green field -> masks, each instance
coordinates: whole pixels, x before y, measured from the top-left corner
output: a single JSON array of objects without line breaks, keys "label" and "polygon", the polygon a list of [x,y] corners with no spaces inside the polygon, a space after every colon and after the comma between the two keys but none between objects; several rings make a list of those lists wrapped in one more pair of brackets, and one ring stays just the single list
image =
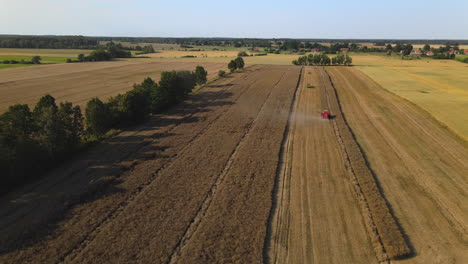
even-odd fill
[{"label": "green field", "polygon": [[[14,68],[23,67],[33,66],[37,64],[3,64],[4,59],[5,60],[10,60],[8,61],[14,60],[18,61],[18,62],[22,60],[26,61],[30,61],[33,56],[25,55],[0,55],[0,69]],[[76,57],[59,57],[45,56],[41,56],[42,60],[41,59],[41,64],[48,64],[65,63],[68,58],[72,59],[76,59]]]},{"label": "green field", "polygon": [[[76,57],[57,57],[45,56],[41,56],[42,60],[41,59],[41,63],[47,64],[52,63],[65,63],[67,59],[76,59]],[[4,61],[5,60],[14,60],[19,61],[21,60],[30,61],[33,56],[17,55],[0,55],[0,62]]]}]

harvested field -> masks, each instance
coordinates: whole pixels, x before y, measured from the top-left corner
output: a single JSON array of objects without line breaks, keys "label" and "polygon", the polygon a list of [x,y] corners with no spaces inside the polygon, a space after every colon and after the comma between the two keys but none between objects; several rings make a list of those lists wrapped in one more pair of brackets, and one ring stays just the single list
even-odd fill
[{"label": "harvested field", "polygon": [[464,263],[468,257],[467,250],[468,199],[465,192],[468,188],[466,178],[468,171],[468,148],[465,142],[440,125],[434,118],[414,105],[386,91],[361,72],[353,68],[341,67],[331,67],[327,70],[336,89],[347,120],[366,156],[370,166],[375,173],[382,190],[392,207],[393,214],[399,222],[413,252],[411,258],[395,261],[393,263]]},{"label": "harvested field", "polygon": [[[280,146],[300,69],[296,67],[257,66],[216,81],[164,115],[155,116],[147,123],[104,143],[52,172],[46,178],[3,197],[0,203],[0,263],[81,263],[85,262],[106,263],[166,263],[170,261],[181,263],[231,262],[261,262],[263,246]],[[212,243],[215,237],[221,243]]]},{"label": "harvested field", "polygon": [[226,70],[226,63],[194,62],[163,62],[145,61],[136,59],[128,61],[120,61],[85,63],[59,64],[0,70],[0,77],[0,112],[4,111],[11,105],[19,103],[25,103],[33,107],[40,97],[48,93],[55,97],[58,102],[69,101],[84,107],[87,101],[93,97],[98,97],[102,100],[132,89],[133,84],[142,82],[144,78],[150,77],[158,81],[161,71],[180,70],[194,70],[197,65],[204,66],[208,73],[208,78],[214,78],[220,69]]},{"label": "harvested field", "polygon": [[[321,93],[325,88],[317,67],[305,67],[303,78],[296,100],[296,104],[291,117],[289,135],[283,146],[283,157],[279,179],[275,212],[272,218],[271,239],[267,244],[268,250],[267,255],[269,263],[375,263],[377,259],[367,233],[364,219],[361,215],[360,205],[356,199],[340,146],[334,134],[333,127],[328,120],[321,119],[320,114],[324,106],[321,102]],[[307,88],[307,84],[311,84],[312,88]]]}]

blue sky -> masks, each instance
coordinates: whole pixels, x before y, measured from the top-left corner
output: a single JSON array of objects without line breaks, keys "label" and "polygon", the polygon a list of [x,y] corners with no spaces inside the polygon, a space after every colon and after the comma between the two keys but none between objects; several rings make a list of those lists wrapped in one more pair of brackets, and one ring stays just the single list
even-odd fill
[{"label": "blue sky", "polygon": [[441,1],[421,0],[404,1],[400,0],[385,1],[373,0],[352,1],[324,0],[320,1],[308,0],[293,1],[259,0],[218,1],[210,0],[189,1],[185,0],[170,1],[126,0],[0,0],[0,34],[35,34],[106,36],[150,36],[173,37],[233,37],[266,38],[384,38],[407,39],[468,39],[468,0]]}]

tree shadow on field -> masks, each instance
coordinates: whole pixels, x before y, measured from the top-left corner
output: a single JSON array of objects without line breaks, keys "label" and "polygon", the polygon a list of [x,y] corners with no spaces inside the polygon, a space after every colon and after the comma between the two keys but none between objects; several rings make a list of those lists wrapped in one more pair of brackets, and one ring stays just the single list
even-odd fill
[{"label": "tree shadow on field", "polygon": [[[112,138],[99,143],[77,154],[71,159],[45,174],[37,177],[36,181],[30,183],[0,197],[0,256],[4,254],[27,248],[61,235],[61,230],[77,229],[73,237],[81,235],[78,229],[82,217],[86,217],[84,212],[99,209],[100,213],[91,211],[99,217],[114,213],[119,205],[131,197],[136,195],[146,186],[155,180],[155,170],[145,169],[148,164],[156,162],[157,166],[165,166],[175,155],[175,150],[171,152],[171,140],[177,143],[180,139],[173,128],[188,125],[188,129],[180,129],[184,133],[197,133],[190,130],[190,125],[205,120],[205,116],[210,114],[216,107],[233,105],[232,98],[233,94],[229,91],[202,91],[191,96],[186,100],[160,114],[152,116],[143,124],[127,128],[121,133]],[[111,206],[102,208],[97,205],[91,205],[104,199],[116,199],[116,203],[104,203]],[[67,221],[66,229],[63,221],[75,217],[72,221]],[[73,213],[77,211],[82,214]]]}]

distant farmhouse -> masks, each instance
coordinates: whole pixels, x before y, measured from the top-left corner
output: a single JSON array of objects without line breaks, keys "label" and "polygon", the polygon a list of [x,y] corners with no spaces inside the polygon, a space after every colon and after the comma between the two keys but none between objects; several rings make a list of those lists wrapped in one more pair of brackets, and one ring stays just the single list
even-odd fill
[{"label": "distant farmhouse", "polygon": [[420,56],[424,53],[423,52],[422,50],[412,50],[410,54],[408,55],[411,56]]},{"label": "distant farmhouse", "polygon": [[425,55],[431,57],[435,55],[434,54],[432,51],[428,51],[424,54],[427,54]]}]

